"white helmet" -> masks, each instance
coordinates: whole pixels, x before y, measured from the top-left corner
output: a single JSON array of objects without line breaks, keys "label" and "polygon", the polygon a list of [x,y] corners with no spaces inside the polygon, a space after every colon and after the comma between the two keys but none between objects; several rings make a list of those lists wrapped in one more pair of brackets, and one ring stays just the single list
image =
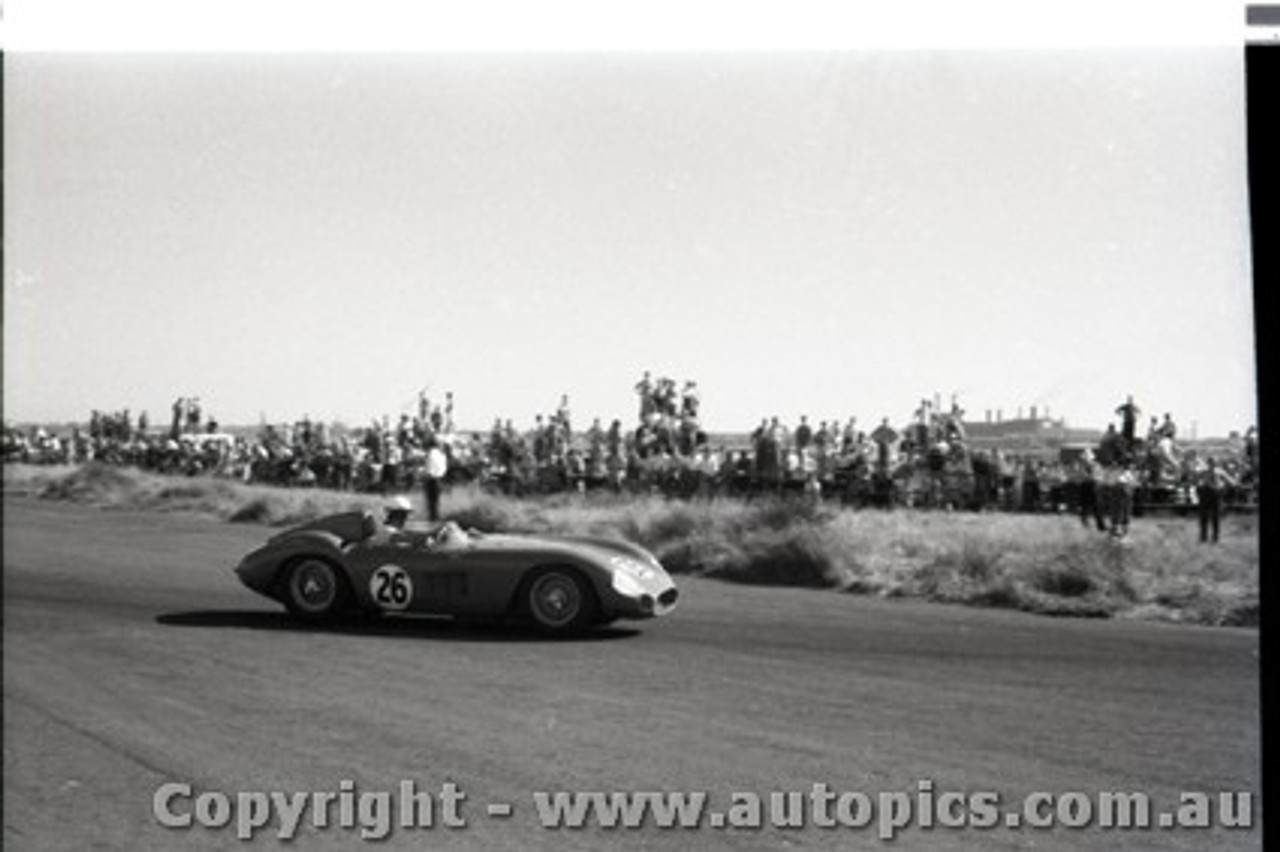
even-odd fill
[{"label": "white helmet", "polygon": [[384,509],[387,514],[398,512],[411,513],[412,507],[408,499],[401,495],[389,499],[385,505]]}]

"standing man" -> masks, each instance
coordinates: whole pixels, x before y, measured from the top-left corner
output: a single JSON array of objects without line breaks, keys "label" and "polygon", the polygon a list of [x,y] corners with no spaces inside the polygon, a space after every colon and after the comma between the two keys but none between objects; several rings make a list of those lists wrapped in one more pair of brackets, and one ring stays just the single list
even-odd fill
[{"label": "standing man", "polygon": [[[841,453],[846,454],[850,453],[856,448],[857,440],[856,417],[850,416],[841,434]],[[834,426],[836,421],[832,421]]]},{"label": "standing man", "polygon": [[187,413],[188,432],[192,434],[199,434],[202,421],[202,411],[199,398],[195,397],[188,400]]},{"label": "standing man", "polygon": [[1110,467],[1121,463],[1126,459],[1128,452],[1122,434],[1117,432],[1114,423],[1110,423],[1099,444],[1096,461],[1104,467]]},{"label": "standing man", "polygon": [[569,394],[562,394],[553,422],[557,425],[566,445],[571,441],[572,434],[571,427],[571,419],[569,398]]},{"label": "standing man", "polygon": [[1134,493],[1137,483],[1137,478],[1130,464],[1125,463],[1111,473],[1107,487],[1109,507],[1111,511],[1111,535],[1115,537],[1127,537],[1133,509]]},{"label": "standing man", "polygon": [[1088,527],[1091,518],[1099,532],[1107,532],[1107,526],[1104,516],[1102,501],[1101,471],[1091,451],[1086,450],[1077,463],[1074,473],[1076,477],[1079,515],[1082,524]]},{"label": "standing man", "polygon": [[801,415],[800,422],[795,431],[794,436],[794,444],[797,451],[803,452],[811,443],[813,436],[813,431],[807,420],[807,415]]},{"label": "standing man", "polygon": [[686,380],[683,390],[681,400],[681,413],[695,421],[697,420],[699,412],[701,399],[699,390],[695,381],[691,380]]},{"label": "standing man", "polygon": [[1211,532],[1212,542],[1218,544],[1224,492],[1235,483],[1228,473],[1219,467],[1215,458],[1209,457],[1206,466],[1197,476],[1197,495],[1200,537],[1200,543],[1207,543]]},{"label": "standing man", "polygon": [[876,463],[872,480],[875,501],[881,508],[891,508],[893,492],[892,467],[896,459],[896,446],[900,439],[900,435],[889,423],[889,418],[885,417],[871,435],[876,447]]},{"label": "standing man", "polygon": [[428,440],[426,451],[424,475],[424,491],[428,520],[432,522],[439,520],[439,507],[444,478],[447,473],[448,461],[446,454],[440,446],[438,440],[433,437]]},{"label": "standing man", "polygon": [[586,437],[590,456],[602,456],[605,439],[605,433],[604,428],[599,417],[595,417],[587,432]]},{"label": "standing man", "polygon": [[1244,445],[1242,453],[1245,466],[1245,479],[1249,481],[1256,481],[1259,459],[1258,431],[1256,425],[1250,425],[1246,431],[1244,437]]},{"label": "standing man", "polygon": [[622,456],[624,442],[622,432],[621,421],[615,418],[611,423],[605,438],[607,446],[608,454],[612,456]]},{"label": "standing man", "polygon": [[1115,413],[1122,416],[1122,435],[1127,453],[1132,453],[1135,445],[1136,437],[1136,424],[1141,411],[1134,401],[1133,395],[1129,394],[1125,402],[1117,408]]},{"label": "standing man", "polygon": [[646,370],[640,380],[635,386],[635,390],[639,397],[639,423],[646,423],[654,409],[654,399],[653,395],[654,387],[650,372]]},{"label": "standing man", "polygon": [[1022,472],[1022,507],[1024,511],[1033,512],[1040,512],[1042,502],[1040,476],[1041,461],[1033,458],[1027,460]]},{"label": "standing man", "polygon": [[893,456],[896,444],[900,439],[899,433],[889,424],[889,418],[885,417],[881,423],[870,436],[877,446],[877,463],[880,471],[887,475],[889,468],[893,461]]},{"label": "standing man", "polygon": [[186,399],[181,397],[176,399],[172,406],[172,418],[169,436],[172,440],[177,440],[182,431],[185,412],[187,403]]}]

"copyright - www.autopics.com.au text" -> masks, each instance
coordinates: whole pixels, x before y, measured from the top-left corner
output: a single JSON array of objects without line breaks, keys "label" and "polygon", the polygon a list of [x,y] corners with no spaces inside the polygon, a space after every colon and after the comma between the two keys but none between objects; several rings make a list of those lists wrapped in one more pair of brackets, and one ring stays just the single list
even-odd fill
[{"label": "copyright - www.autopics.com.au text", "polygon": [[480,820],[520,822],[540,830],[577,830],[591,827],[628,830],[780,830],[858,831],[888,842],[909,831],[1184,830],[1215,828],[1246,831],[1255,828],[1252,791],[1186,791],[1161,797],[1140,791],[1036,791],[1013,797],[993,791],[947,790],[926,779],[905,790],[867,792],[837,789],[819,781],[806,790],[729,792],[719,796],[708,791],[534,791],[523,801],[474,801],[461,786],[451,781],[432,786],[404,779],[393,789],[364,789],[346,778],[331,789],[306,792],[270,790],[228,792],[195,789],[191,784],[170,781],[154,790],[151,809],[157,824],[172,830],[225,831],[246,842],[265,832],[287,842],[306,832],[346,831],[363,841],[382,841],[397,831],[461,831]]}]

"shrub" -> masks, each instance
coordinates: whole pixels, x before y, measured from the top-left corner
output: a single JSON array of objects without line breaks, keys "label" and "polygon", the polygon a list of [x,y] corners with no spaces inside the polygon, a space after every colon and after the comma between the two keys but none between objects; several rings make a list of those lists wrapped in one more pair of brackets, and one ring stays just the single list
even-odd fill
[{"label": "shrub", "polygon": [[228,520],[237,523],[268,523],[270,516],[270,508],[267,500],[263,498],[255,498],[233,511]]}]

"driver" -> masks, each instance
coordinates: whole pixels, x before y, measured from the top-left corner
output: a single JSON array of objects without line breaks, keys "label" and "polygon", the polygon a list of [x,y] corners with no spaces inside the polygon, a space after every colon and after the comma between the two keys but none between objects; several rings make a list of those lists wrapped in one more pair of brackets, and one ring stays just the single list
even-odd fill
[{"label": "driver", "polygon": [[383,506],[383,516],[380,523],[372,511],[366,510],[364,514],[365,540],[375,546],[407,543],[412,536],[405,528],[412,507],[408,500],[402,496],[397,496],[386,501]]},{"label": "driver", "polygon": [[403,531],[412,507],[409,501],[403,496],[396,496],[387,502],[384,508],[384,526],[395,532]]}]

